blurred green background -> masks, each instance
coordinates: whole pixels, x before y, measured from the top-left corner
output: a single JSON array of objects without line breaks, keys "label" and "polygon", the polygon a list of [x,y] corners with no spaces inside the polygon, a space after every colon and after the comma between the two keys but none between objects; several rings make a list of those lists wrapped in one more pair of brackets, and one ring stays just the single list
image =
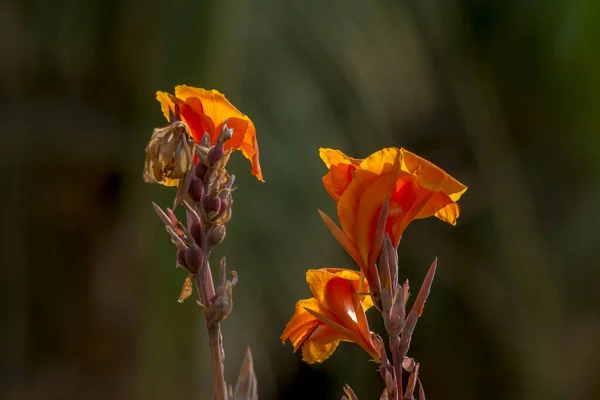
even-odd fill
[{"label": "blurred green background", "polygon": [[[401,275],[417,287],[434,257],[439,257],[438,272],[409,354],[421,362],[421,377],[429,399],[600,399],[600,265],[596,256],[600,237],[600,3],[587,0],[505,1],[462,0],[358,1],[187,0],[157,1],[3,1],[0,5],[0,135],[2,242],[0,399],[210,399],[212,392],[207,343],[199,309],[193,302],[176,303],[185,272],[174,267],[175,252],[150,203],[168,206],[175,190],[142,183],[144,147],[154,127],[166,124],[153,94],[181,84],[218,89],[255,121],[266,184],[251,178],[249,162],[236,153],[228,169],[237,175],[234,210],[226,242],[213,257],[224,255],[240,275],[233,314],[223,323],[227,380],[234,383],[246,345],[252,348],[261,398],[339,399],[343,383],[349,383],[361,399],[377,399],[384,386],[367,355],[355,345],[344,344],[322,365],[308,366],[278,339],[298,299],[310,296],[303,277],[307,268],[354,266],[318,217],[317,208],[335,217],[335,207],[320,183],[326,169],[318,157],[318,147],[333,147],[360,158],[386,146],[402,146],[438,164],[470,187],[460,203],[463,212],[455,228],[433,219],[412,223],[400,246]],[[371,318],[373,330],[384,332],[376,317]]]}]

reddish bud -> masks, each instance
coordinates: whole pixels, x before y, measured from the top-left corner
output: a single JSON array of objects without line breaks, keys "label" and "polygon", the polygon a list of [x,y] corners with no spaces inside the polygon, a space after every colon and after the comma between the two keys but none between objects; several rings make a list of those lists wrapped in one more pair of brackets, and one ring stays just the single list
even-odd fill
[{"label": "reddish bud", "polygon": [[227,210],[228,206],[229,206],[229,202],[225,199],[221,198],[221,202],[220,209],[221,211],[226,210]]},{"label": "reddish bud", "polygon": [[191,273],[195,273],[197,274],[200,270],[204,262],[204,253],[200,247],[193,243],[192,246],[188,248],[185,252],[184,258],[188,269]]},{"label": "reddish bud", "polygon": [[188,191],[189,194],[192,199],[193,200],[197,202],[202,200],[204,193],[204,184],[201,180],[196,177],[192,177],[192,178]]},{"label": "reddish bud", "polygon": [[221,206],[222,200],[218,197],[206,196],[208,197],[204,197],[203,202],[204,207],[207,214],[209,214],[213,213],[218,214],[221,208]]},{"label": "reddish bud", "polygon": [[185,254],[187,249],[180,248],[182,249],[178,249],[177,254],[177,265],[182,267],[187,268],[187,265],[185,259]]},{"label": "reddish bud", "polygon": [[194,222],[190,225],[189,230],[189,232],[197,245],[202,246],[203,233],[202,224],[199,222]]},{"label": "reddish bud", "polygon": [[208,170],[208,166],[203,163],[204,162],[199,161],[195,168],[195,174],[197,178],[201,180],[203,179],[205,175],[207,170]]},{"label": "reddish bud", "polygon": [[217,143],[216,145],[212,147],[208,153],[208,160],[210,164],[210,165],[214,165],[218,163],[218,161],[222,159],[224,155],[224,151],[223,144],[221,143]]}]

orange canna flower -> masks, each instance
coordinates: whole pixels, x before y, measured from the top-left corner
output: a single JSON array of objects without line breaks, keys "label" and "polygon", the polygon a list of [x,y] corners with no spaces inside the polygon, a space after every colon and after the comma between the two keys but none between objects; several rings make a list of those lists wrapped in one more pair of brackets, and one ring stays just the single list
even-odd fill
[{"label": "orange canna flower", "polygon": [[[366,296],[361,300],[359,294],[360,273],[356,271],[330,268],[307,270],[306,279],[314,298],[297,301],[295,308],[295,313],[287,324],[281,338],[283,344],[287,339],[294,345],[294,352],[302,347],[303,360],[309,363],[321,362],[330,357],[341,341],[353,342],[361,346],[375,361],[380,362],[380,356],[369,328],[365,313],[373,304],[370,296]],[[363,278],[362,284],[366,285]]]},{"label": "orange canna flower", "polygon": [[204,134],[209,133],[211,145],[215,144],[222,127],[226,121],[229,128],[233,128],[233,136],[225,142],[224,149],[240,150],[245,157],[250,160],[252,167],[252,175],[256,176],[260,181],[264,181],[259,161],[259,153],[256,136],[256,131],[253,123],[248,116],[242,113],[226,99],[224,95],[215,90],[206,90],[185,85],[175,86],[175,96],[165,92],[157,91],[156,96],[161,105],[163,113],[169,122],[173,122],[173,115],[175,111],[175,104],[178,105],[181,118],[187,125],[196,142],[200,143]]},{"label": "orange canna flower", "polygon": [[382,208],[387,198],[388,202],[384,232],[390,236],[394,247],[398,247],[401,236],[412,220],[434,216],[455,226],[459,213],[458,200],[467,189],[467,187],[430,162],[402,148],[385,148],[364,159],[349,158],[339,150],[320,148],[320,156],[330,171],[323,177],[324,186],[337,204],[337,209],[341,230],[325,213],[320,214],[336,238],[354,259],[369,278],[368,270],[375,262],[379,254],[382,235],[376,235],[376,228]]}]

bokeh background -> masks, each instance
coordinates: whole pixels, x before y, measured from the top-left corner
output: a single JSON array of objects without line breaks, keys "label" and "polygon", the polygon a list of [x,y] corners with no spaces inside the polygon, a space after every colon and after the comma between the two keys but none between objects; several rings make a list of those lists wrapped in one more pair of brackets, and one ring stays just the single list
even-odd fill
[{"label": "bokeh background", "polygon": [[[600,269],[597,252],[600,236],[600,3],[587,0],[437,0],[315,1],[231,0],[3,1],[0,5],[0,134],[2,259],[0,353],[0,399],[210,399],[212,394],[207,343],[199,310],[192,300],[180,305],[176,301],[185,273],[174,267],[175,251],[150,204],[170,205],[175,191],[141,181],[145,145],[154,127],[166,124],[154,96],[156,90],[170,91],[178,83],[220,90],[256,124],[266,184],[249,176],[250,164],[236,153],[229,169],[237,175],[234,212],[227,239],[214,256],[225,255],[241,279],[234,292],[235,310],[223,324],[227,380],[235,381],[245,346],[252,346],[261,399],[339,399],[343,383],[349,383],[361,399],[377,399],[384,385],[362,349],[346,343],[323,365],[307,365],[278,339],[297,299],[310,295],[303,278],[306,268],[354,266],[318,217],[317,208],[335,216],[335,207],[320,183],[326,170],[318,157],[318,147],[333,147],[359,158],[385,146],[402,146],[436,163],[470,187],[461,201],[462,213],[456,228],[430,218],[411,225],[400,246],[401,275],[418,286],[434,256],[439,258],[439,268],[427,306],[417,328],[409,354],[421,362],[421,376],[429,399],[599,399],[600,395]],[[375,317],[371,327],[383,333]]]}]

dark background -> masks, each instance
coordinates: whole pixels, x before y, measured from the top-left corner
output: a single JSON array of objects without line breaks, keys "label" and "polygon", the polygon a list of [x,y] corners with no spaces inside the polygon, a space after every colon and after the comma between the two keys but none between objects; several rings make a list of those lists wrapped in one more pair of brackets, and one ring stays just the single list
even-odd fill
[{"label": "dark background", "polygon": [[[298,299],[310,296],[303,277],[307,268],[354,266],[318,217],[318,207],[334,217],[336,208],[320,183],[326,169],[318,157],[318,147],[333,147],[362,158],[385,146],[401,146],[431,160],[470,187],[460,202],[462,214],[455,228],[430,218],[411,225],[400,246],[400,273],[417,288],[434,256],[439,257],[438,271],[427,306],[417,328],[409,354],[421,362],[421,375],[429,399],[600,399],[600,264],[597,253],[600,236],[600,3],[587,0],[459,1],[450,0],[372,1],[173,0],[169,1],[3,1],[0,5],[0,132],[2,257],[0,350],[1,354],[0,399],[209,399],[212,392],[207,343],[200,312],[192,300],[180,305],[176,300],[185,274],[174,266],[175,251],[150,204],[170,205],[175,191],[141,181],[145,145],[154,127],[166,124],[154,92],[183,84],[220,90],[256,123],[265,184],[250,176],[250,163],[237,153],[228,168],[238,176],[233,217],[225,244],[218,251],[239,274],[234,311],[223,324],[228,382],[235,381],[245,346],[252,346],[261,398],[339,399],[343,383],[350,383],[361,399],[377,399],[384,385],[358,345],[343,344],[325,364],[309,366],[278,339]],[[371,329],[384,332],[373,312]]]}]

